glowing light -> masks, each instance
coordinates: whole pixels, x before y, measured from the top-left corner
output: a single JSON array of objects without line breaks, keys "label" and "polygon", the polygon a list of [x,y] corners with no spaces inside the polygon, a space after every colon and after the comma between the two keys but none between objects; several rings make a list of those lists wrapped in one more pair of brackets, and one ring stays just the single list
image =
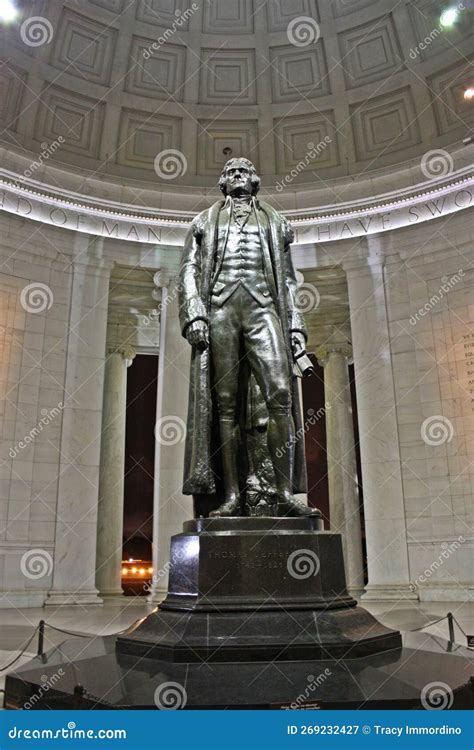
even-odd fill
[{"label": "glowing light", "polygon": [[126,575],[128,571],[127,572],[127,568],[123,567],[122,570],[122,576],[125,576]]},{"label": "glowing light", "polygon": [[139,573],[140,575],[144,575],[146,571],[145,570],[144,568],[140,568]]},{"label": "glowing light", "polygon": [[18,14],[18,10],[14,4],[11,0],[0,0],[0,21],[6,22],[6,23],[14,21]]},{"label": "glowing light", "polygon": [[458,9],[455,7],[446,9],[441,15],[440,18],[440,25],[444,27],[451,27],[456,21],[458,17],[459,13]]},{"label": "glowing light", "polygon": [[132,567],[131,570],[132,573],[135,574],[137,573],[137,569],[136,567]]},{"label": "glowing light", "polygon": [[464,99],[469,100],[470,100],[474,98],[474,88],[467,88],[464,92]]},{"label": "glowing light", "polygon": [[151,567],[148,568],[148,573],[153,573],[153,568]]}]

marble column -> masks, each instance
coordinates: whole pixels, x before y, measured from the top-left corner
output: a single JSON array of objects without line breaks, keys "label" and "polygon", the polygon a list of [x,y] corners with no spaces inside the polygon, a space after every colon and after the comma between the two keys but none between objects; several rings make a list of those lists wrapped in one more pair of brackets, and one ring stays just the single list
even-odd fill
[{"label": "marble column", "polygon": [[384,273],[384,257],[380,237],[375,235],[367,240],[367,255],[342,262],[347,275],[357,400],[368,568],[368,585],[362,600],[404,600],[417,598],[410,588],[406,525],[404,506],[395,394],[393,378]]},{"label": "marble column", "polygon": [[135,352],[131,347],[108,350],[105,368],[99,491],[96,566],[96,585],[102,598],[123,595],[121,579],[123,533],[125,449],[126,403],[127,369],[135,356]]},{"label": "marble column", "polygon": [[193,516],[192,498],[181,494],[182,483],[189,383],[190,347],[181,335],[178,313],[178,295],[175,283],[162,272],[155,274],[155,284],[161,289],[160,314],[160,335],[158,369],[155,441],[153,540],[152,551],[154,572],[149,599],[152,603],[161,601],[166,593],[168,580],[170,537],[182,531],[182,523]]},{"label": "marble column", "polygon": [[352,354],[352,347],[346,343],[327,343],[316,348],[317,361],[324,367],[324,381],[326,412],[327,454],[330,515],[331,530],[341,532],[342,536],[347,583],[349,592],[354,596],[360,597],[364,589],[362,545],[356,459],[352,408],[348,367]]},{"label": "marble column", "polygon": [[70,307],[64,395],[64,403],[60,455],[53,575],[53,584],[44,605],[81,604],[101,604],[95,584],[97,517],[103,389],[109,283],[110,273],[113,263],[101,257],[103,241],[78,234],[76,240]]}]

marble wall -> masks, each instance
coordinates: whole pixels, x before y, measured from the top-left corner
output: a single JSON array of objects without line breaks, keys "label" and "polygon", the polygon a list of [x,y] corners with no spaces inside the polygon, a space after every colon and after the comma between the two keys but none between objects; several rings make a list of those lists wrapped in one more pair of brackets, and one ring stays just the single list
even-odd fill
[{"label": "marble wall", "polygon": [[[162,300],[152,276],[164,266],[159,249],[137,243],[123,243],[65,230],[4,213],[0,214],[0,415],[1,419],[0,470],[0,608],[68,604],[101,604],[97,587],[96,554],[100,486],[105,367],[109,353],[119,349],[127,358],[140,351],[158,353]],[[173,518],[172,509],[178,506],[170,500],[164,502],[162,488],[169,494],[168,467],[166,460],[155,490],[162,508],[159,553],[162,567],[166,562],[171,532],[178,531],[182,518],[191,515],[189,502],[178,519]],[[167,351],[164,403],[168,412],[179,413],[169,402],[177,395],[178,349],[184,349],[177,327],[177,317],[171,296]],[[167,269],[174,273],[179,261],[179,251],[166,253]],[[180,409],[185,416],[187,391],[187,365],[182,368],[184,378]],[[123,499],[119,495],[111,513],[115,516],[123,513]],[[172,463],[176,477],[181,460],[174,447]],[[173,481],[179,495],[180,478]]]},{"label": "marble wall", "polygon": [[64,415],[66,354],[68,342],[73,270],[70,255],[76,235],[37,225],[33,231],[31,223],[2,213],[0,238],[1,370],[0,517],[0,606],[15,606],[42,605],[52,584],[62,427]]},{"label": "marble wall", "polygon": [[346,271],[350,309],[350,319],[358,403],[369,576],[365,597],[376,599],[462,600],[472,597],[473,522],[474,356],[474,279],[470,211],[437,219],[420,226],[377,235],[364,239],[299,247],[294,258],[299,268],[327,268],[330,275],[338,263]]},{"label": "marble wall", "polygon": [[[474,457],[474,278],[472,247],[472,225],[467,214],[449,222],[439,218],[424,230],[402,231],[397,243],[398,255],[386,267],[388,311],[406,522],[410,579],[422,599],[457,600],[472,597]],[[395,248],[395,237],[390,237],[390,244]]]}]

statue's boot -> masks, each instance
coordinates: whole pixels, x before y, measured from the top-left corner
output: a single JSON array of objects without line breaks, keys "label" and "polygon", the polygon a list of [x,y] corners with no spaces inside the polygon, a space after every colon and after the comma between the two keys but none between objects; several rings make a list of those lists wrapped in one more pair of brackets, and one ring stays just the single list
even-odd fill
[{"label": "statue's boot", "polygon": [[210,517],[224,517],[241,516],[241,510],[239,486],[237,460],[238,443],[236,437],[236,429],[233,419],[221,418],[219,421],[223,482],[225,490],[225,501],[220,507],[209,513]]},{"label": "statue's boot", "polygon": [[237,497],[228,500],[225,502],[215,510],[210,512],[209,517],[233,517],[241,515],[240,499]]},{"label": "statue's boot", "polygon": [[277,516],[317,516],[321,513],[318,509],[309,507],[306,503],[296,498],[288,492],[278,495],[277,502]]}]

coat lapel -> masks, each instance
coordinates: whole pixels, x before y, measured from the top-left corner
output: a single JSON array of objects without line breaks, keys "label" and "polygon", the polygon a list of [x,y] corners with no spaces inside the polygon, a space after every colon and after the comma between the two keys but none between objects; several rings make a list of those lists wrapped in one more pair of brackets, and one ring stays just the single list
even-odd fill
[{"label": "coat lapel", "polygon": [[215,239],[214,250],[214,255],[216,259],[214,272],[212,274],[211,289],[220,272],[224,258],[228,240],[232,214],[226,200],[223,204],[216,218],[217,232],[219,232],[219,224],[222,219],[225,232],[224,240],[222,248],[218,248],[218,234]]},{"label": "coat lapel", "polygon": [[218,201],[209,208],[206,224],[210,229],[205,233],[201,247],[202,257],[201,290],[201,298],[209,309],[211,294],[211,287],[214,258],[217,246],[219,223],[219,215],[224,205],[224,201]]}]

